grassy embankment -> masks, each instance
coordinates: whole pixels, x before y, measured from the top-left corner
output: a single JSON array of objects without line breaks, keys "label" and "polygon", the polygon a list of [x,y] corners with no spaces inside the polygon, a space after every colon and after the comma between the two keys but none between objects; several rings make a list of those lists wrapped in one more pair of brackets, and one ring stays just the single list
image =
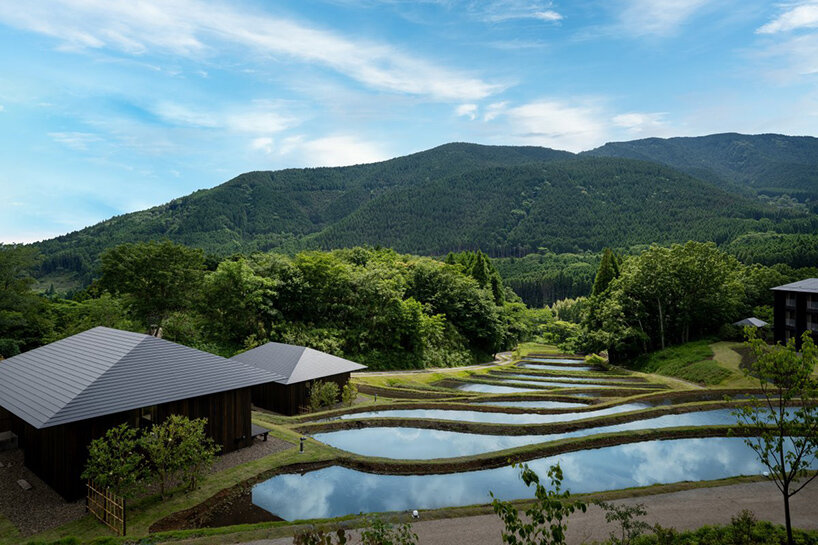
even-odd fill
[{"label": "grassy embankment", "polygon": [[702,386],[737,387],[758,387],[758,382],[744,375],[740,367],[743,356],[739,350],[744,345],[740,342],[700,340],[672,347],[639,357],[633,363],[632,368],[637,371],[677,378]]}]

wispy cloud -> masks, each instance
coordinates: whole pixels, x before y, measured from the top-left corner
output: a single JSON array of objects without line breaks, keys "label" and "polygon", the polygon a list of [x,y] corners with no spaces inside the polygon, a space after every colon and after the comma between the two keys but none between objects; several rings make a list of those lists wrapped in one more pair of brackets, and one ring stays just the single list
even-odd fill
[{"label": "wispy cloud", "polygon": [[638,112],[631,112],[615,115],[612,119],[613,125],[623,129],[632,137],[640,136],[646,134],[657,137],[660,133],[664,133],[667,128],[666,118],[667,112],[642,113]]},{"label": "wispy cloud", "polygon": [[455,110],[455,114],[458,116],[463,116],[467,117],[472,120],[476,119],[478,107],[476,104],[463,104],[458,106]]},{"label": "wispy cloud", "polygon": [[632,36],[666,36],[674,33],[685,23],[700,10],[709,4],[713,0],[625,0],[621,7],[618,26]]},{"label": "wispy cloud", "polygon": [[156,115],[168,123],[198,128],[204,128],[225,129],[233,132],[246,133],[267,134],[279,132],[297,125],[300,121],[293,116],[280,112],[283,108],[272,102],[264,101],[255,101],[245,106],[234,106],[226,111],[206,111],[171,102],[163,102],[155,106],[153,110]]},{"label": "wispy cloud", "polygon": [[818,28],[818,2],[814,1],[809,1],[795,5],[785,5],[783,11],[771,21],[760,27],[755,31],[759,34],[772,34],[800,29],[811,29]]},{"label": "wispy cloud", "polygon": [[82,151],[88,150],[89,145],[103,140],[99,135],[91,133],[81,132],[52,132],[48,134],[53,140],[70,148],[75,150]]},{"label": "wispy cloud", "polygon": [[405,52],[391,45],[344,37],[336,32],[308,26],[295,21],[240,9],[229,4],[188,0],[144,0],[137,2],[122,0],[30,0],[23,9],[12,3],[0,3],[0,21],[13,26],[47,35],[59,40],[65,49],[110,49],[132,55],[141,55],[153,50],[189,57],[202,58],[217,56],[223,48],[249,48],[257,55],[270,61],[287,60],[324,66],[372,88],[429,97],[440,100],[472,100],[484,98],[502,90],[504,86],[486,82],[481,79]]}]

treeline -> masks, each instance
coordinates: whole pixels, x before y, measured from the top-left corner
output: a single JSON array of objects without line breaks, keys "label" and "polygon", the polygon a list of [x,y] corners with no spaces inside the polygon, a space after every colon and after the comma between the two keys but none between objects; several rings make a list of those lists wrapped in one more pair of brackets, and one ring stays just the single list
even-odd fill
[{"label": "treeline", "polygon": [[691,241],[666,247],[654,245],[639,254],[623,257],[607,251],[601,261],[590,297],[555,303],[553,310],[560,320],[545,324],[544,332],[550,340],[562,343],[568,349],[598,352],[606,350],[613,362],[621,362],[651,351],[709,336],[731,334],[729,324],[752,315],[772,323],[773,287],[805,278],[818,276],[818,268],[795,269],[783,264],[768,266],[758,264],[746,265],[714,244]]},{"label": "treeline", "polygon": [[51,299],[32,293],[29,271],[35,264],[35,254],[29,247],[0,246],[0,272],[15,283],[0,302],[0,355],[8,356],[98,325],[140,331],[161,327],[164,338],[226,356],[271,340],[308,346],[362,362],[374,368],[409,368],[461,365],[483,360],[533,335],[542,321],[550,319],[550,312],[529,310],[504,284],[489,258],[483,253],[450,254],[444,263],[435,259],[401,254],[389,249],[355,248],[330,252],[308,251],[291,257],[270,253],[238,254],[218,262],[208,261],[202,251],[166,241],[120,245],[101,254],[100,278],[72,299]]},{"label": "treeline", "polygon": [[519,258],[495,258],[493,261],[504,281],[528,306],[535,307],[551,306],[558,300],[587,296],[591,290],[599,263],[599,253],[557,254],[552,252],[542,251]]},{"label": "treeline", "polygon": [[44,257],[36,276],[88,283],[102,251],[122,243],[166,238],[222,258],[233,254],[275,250],[292,255],[306,249],[324,250],[365,245],[383,245],[401,252],[424,255],[444,255],[451,251],[482,250],[492,257],[523,257],[544,248],[557,253],[599,252],[603,247],[629,248],[637,244],[682,242],[691,239],[725,244],[750,231],[808,234],[818,231],[818,218],[803,206],[780,206],[762,202],[747,189],[739,191],[734,185],[721,188],[664,165],[628,159],[579,156],[543,148],[497,147],[454,144],[372,165],[246,173],[215,188],[197,192],[150,209],[116,217],[91,227],[37,244]]}]

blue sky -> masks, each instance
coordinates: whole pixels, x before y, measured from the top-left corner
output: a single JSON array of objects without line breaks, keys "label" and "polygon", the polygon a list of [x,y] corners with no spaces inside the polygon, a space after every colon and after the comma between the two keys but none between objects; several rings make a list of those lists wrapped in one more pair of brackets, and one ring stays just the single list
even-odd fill
[{"label": "blue sky", "polygon": [[818,0],[779,3],[748,0],[623,0],[555,2],[524,0],[335,0],[280,3],[262,0],[221,2],[182,0],[28,0],[0,3],[0,242],[29,242],[69,232],[121,213],[142,209],[220,183],[246,171],[370,162],[418,151],[451,141],[544,146],[579,152],[612,141],[657,136],[685,136],[724,132],[818,134]]}]

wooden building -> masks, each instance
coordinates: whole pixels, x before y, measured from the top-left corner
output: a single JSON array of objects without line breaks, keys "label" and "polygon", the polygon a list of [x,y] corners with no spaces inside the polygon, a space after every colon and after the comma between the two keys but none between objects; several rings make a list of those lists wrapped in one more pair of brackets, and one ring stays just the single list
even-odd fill
[{"label": "wooden building", "polygon": [[24,452],[25,465],[66,499],[76,499],[85,495],[84,483],[80,476],[86,463],[89,443],[112,427],[125,422],[140,428],[161,422],[171,414],[208,419],[206,432],[227,453],[252,443],[251,420],[251,387],[269,382],[273,376],[264,370],[150,336],[102,327],[98,327],[0,362],[0,423],[5,421],[15,433]]},{"label": "wooden building", "polygon": [[809,331],[813,339],[818,343],[818,278],[811,278],[773,288],[774,294],[774,342],[786,343],[790,338],[795,338],[796,348],[800,349],[802,336],[805,331]]},{"label": "wooden building", "polygon": [[253,405],[287,415],[295,415],[308,405],[309,389],[315,381],[334,382],[339,385],[339,393],[349,380],[351,372],[365,369],[366,366],[323,352],[309,348],[272,342],[234,356],[233,359],[280,376],[274,381],[253,387],[252,392]]}]

